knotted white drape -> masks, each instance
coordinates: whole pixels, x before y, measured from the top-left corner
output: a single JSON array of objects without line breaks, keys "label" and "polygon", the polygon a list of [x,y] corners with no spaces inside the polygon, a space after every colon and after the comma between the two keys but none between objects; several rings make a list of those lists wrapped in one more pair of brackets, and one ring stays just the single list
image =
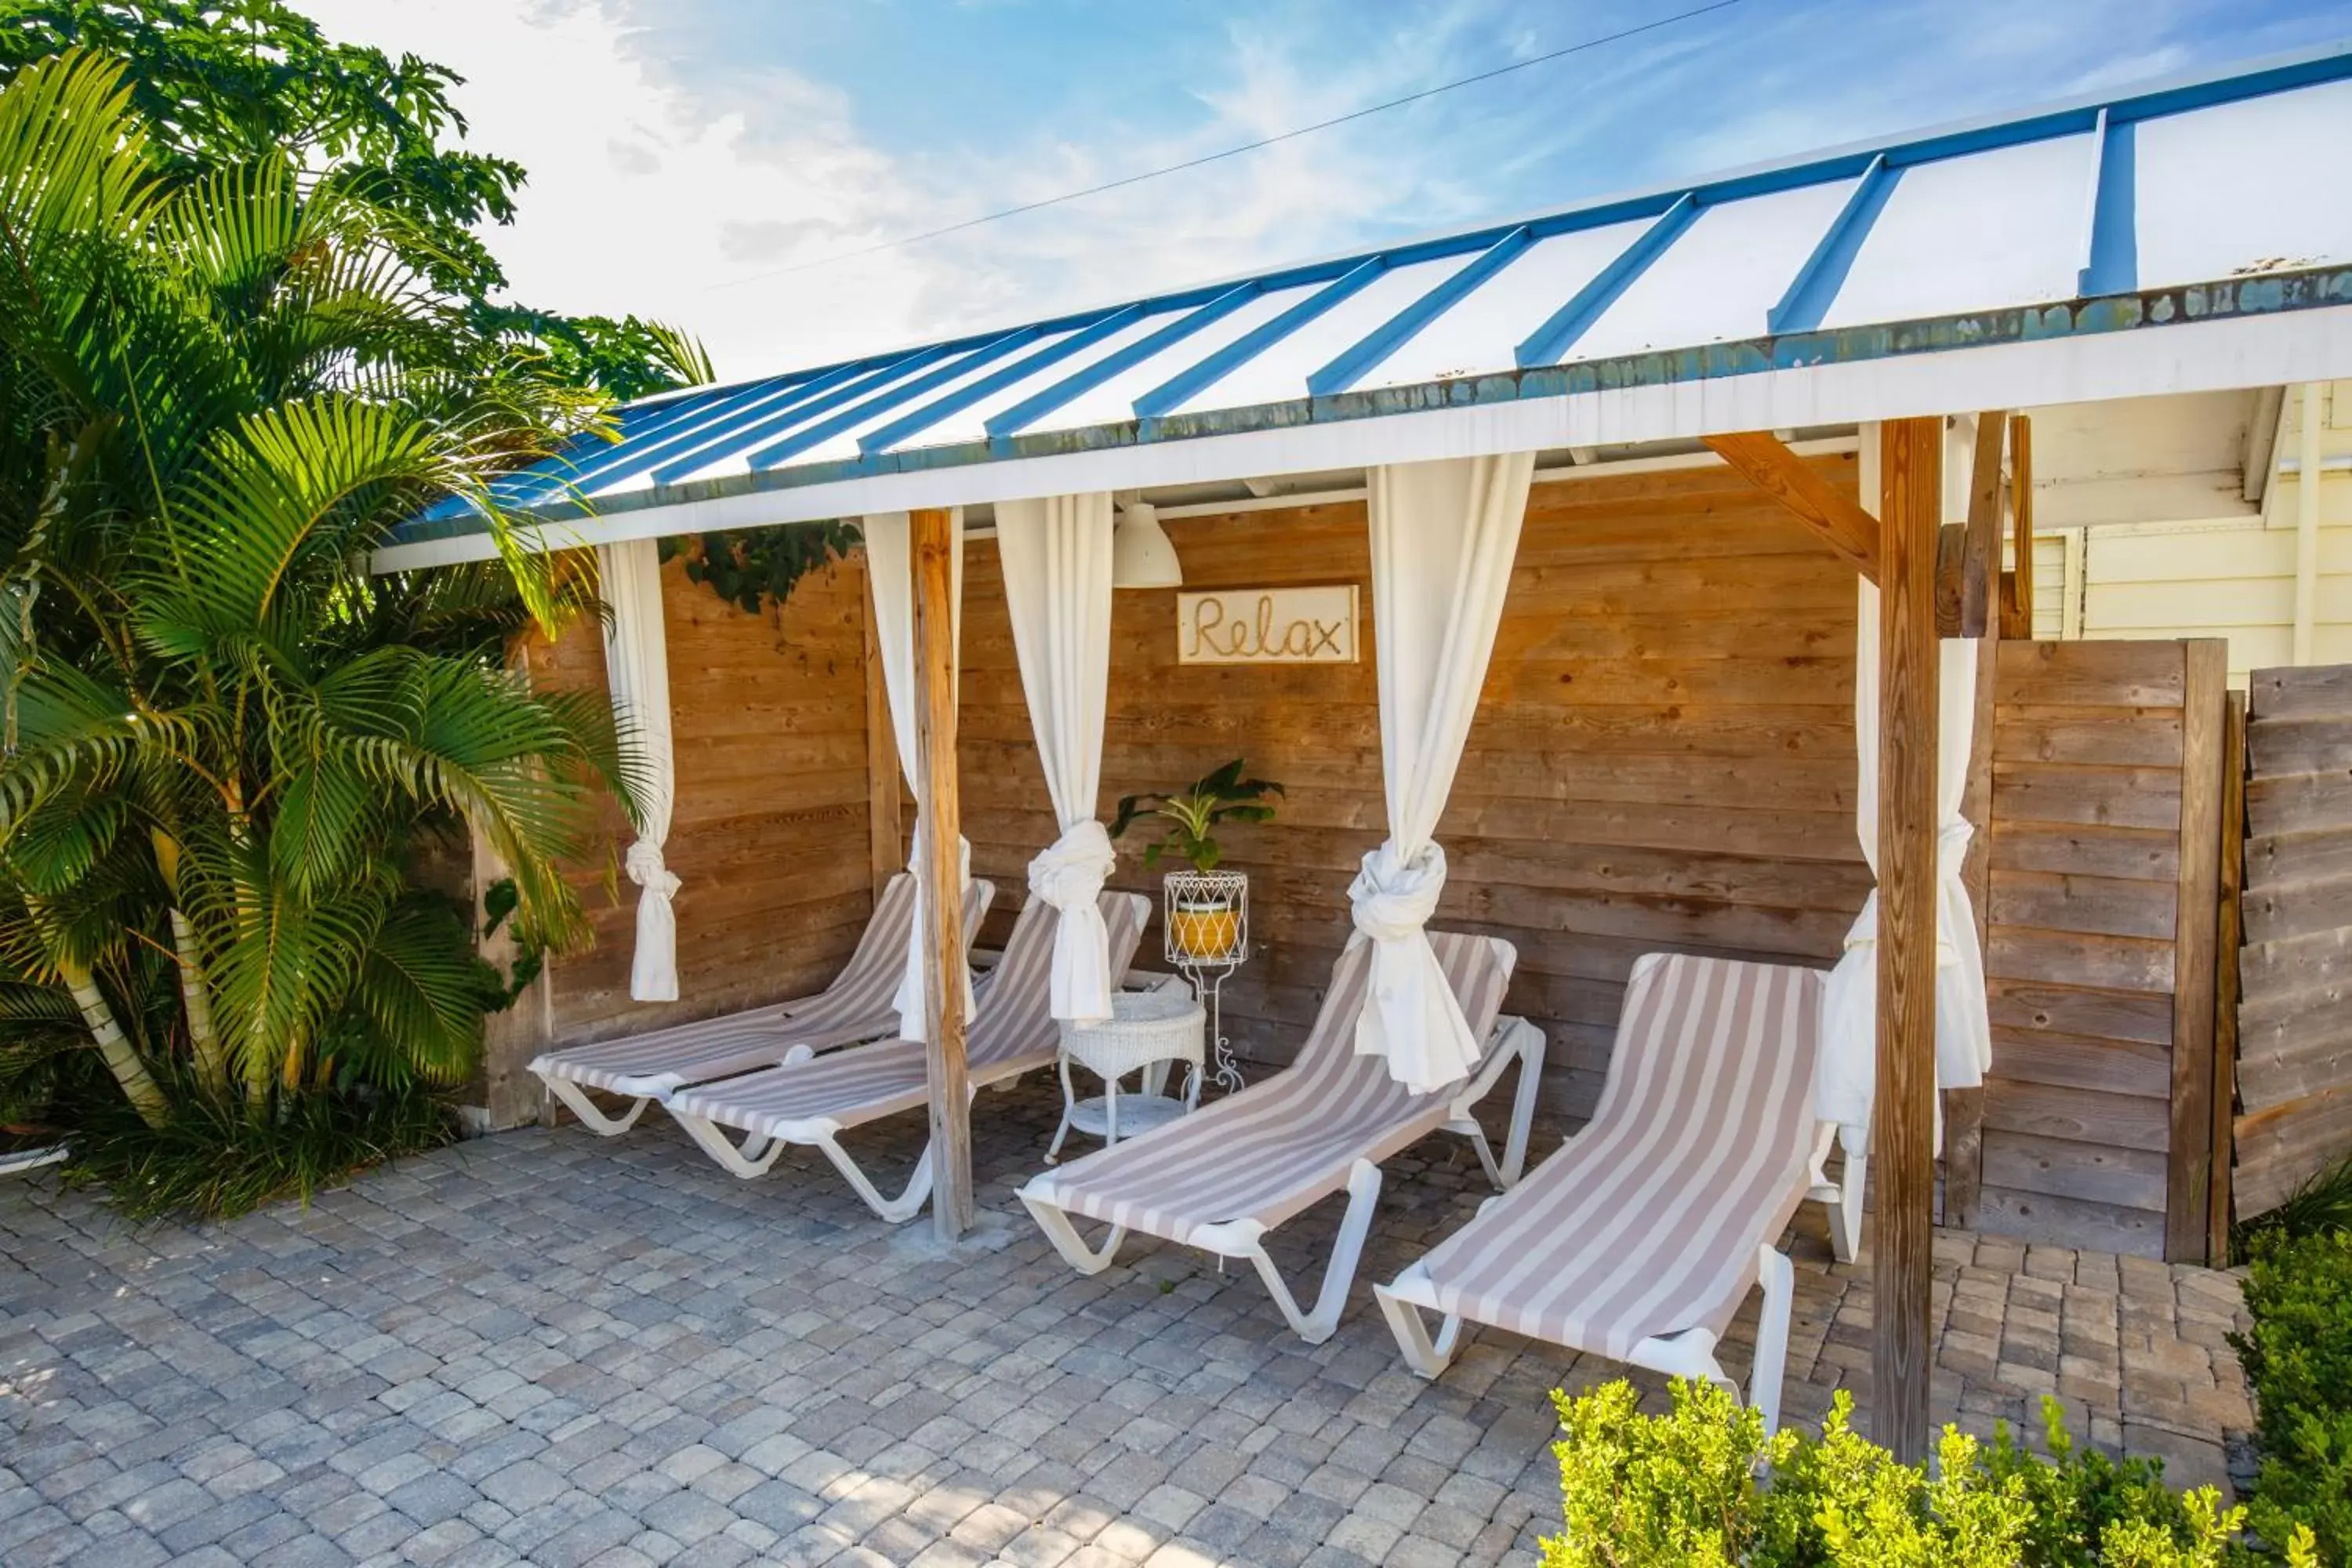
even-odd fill
[{"label": "knotted white drape", "polygon": [[998,543],[1022,685],[1061,837],[1030,863],[1029,890],[1060,912],[1049,978],[1052,1016],[1082,1024],[1107,1021],[1112,1016],[1108,936],[1097,899],[1116,860],[1109,836],[1094,816],[1099,788],[1109,655],[1113,570],[1113,508],[1109,492],[998,502]]},{"label": "knotted white drape", "polygon": [[1417,1093],[1440,1089],[1468,1076],[1480,1052],[1424,931],[1445,882],[1445,857],[1432,838],[1454,782],[1496,637],[1522,524],[1533,466],[1532,453],[1372,468],[1368,478],[1371,572],[1388,839],[1367,856],[1349,890],[1355,927],[1373,942],[1370,997],[1357,1022],[1356,1051],[1387,1058],[1391,1077]]},{"label": "knotted white drape", "polygon": [[[1974,732],[1978,644],[1969,638],[1940,642],[1937,784],[1936,1047],[1937,1082],[1942,1089],[1976,1088],[1991,1063],[1991,1050],[1982,952],[1962,868],[1974,829],[1961,812]],[[1874,889],[1845,940],[1845,951],[1831,974],[1825,994],[1816,1080],[1817,1113],[1837,1124],[1849,1156],[1866,1156],[1875,1087],[1878,893]],[[1879,836],[1880,686],[1879,590],[1864,578],[1860,583],[1856,638],[1857,830],[1866,860],[1876,876]]]},{"label": "knotted white drape", "polygon": [[646,538],[597,547],[604,597],[612,613],[604,631],[608,686],[617,721],[635,740],[643,765],[640,785],[641,823],[624,861],[626,874],[640,888],[629,994],[637,1001],[675,1001],[678,995],[676,955],[677,930],[672,902],[680,881],[666,866],[663,852],[674,809],[676,777],[658,548],[656,541]]},{"label": "knotted white drape", "polygon": [[[899,1015],[902,1038],[920,1041],[926,1039],[924,971],[927,939],[928,863],[925,848],[929,826],[919,808],[922,792],[919,777],[915,637],[909,513],[867,514],[862,521],[877,643],[900,768],[919,802],[908,868],[915,886],[914,917],[909,931],[906,971],[892,1003]],[[959,655],[962,591],[963,532],[961,510],[952,512],[951,639]],[[967,1017],[972,1005],[969,967],[958,964]],[[961,883],[970,879],[970,845],[959,838]]]}]

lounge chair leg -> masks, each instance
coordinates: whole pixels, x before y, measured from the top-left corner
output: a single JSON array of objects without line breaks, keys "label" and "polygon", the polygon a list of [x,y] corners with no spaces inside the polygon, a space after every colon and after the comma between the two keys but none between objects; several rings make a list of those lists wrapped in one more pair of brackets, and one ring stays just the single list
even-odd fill
[{"label": "lounge chair leg", "polygon": [[542,1084],[589,1129],[604,1136],[614,1136],[626,1131],[635,1123],[650,1101],[645,1098],[636,1098],[625,1114],[616,1118],[603,1111],[577,1084],[562,1079],[543,1078]]},{"label": "lounge chair leg", "polygon": [[[675,1119],[703,1150],[730,1173],[748,1180],[765,1174],[772,1167],[784,1148],[783,1142],[750,1135],[740,1149],[715,1124],[705,1118],[670,1109]],[[762,1151],[756,1158],[751,1156],[751,1151]]]},{"label": "lounge chair leg", "polygon": [[927,1203],[932,1192],[932,1152],[928,1141],[904,1191],[895,1199],[883,1196],[830,1131],[820,1134],[814,1141],[863,1201],[886,1222],[898,1224],[913,1217]]},{"label": "lounge chair leg", "polygon": [[1519,1026],[1523,1035],[1518,1081],[1499,1184],[1507,1188],[1517,1184],[1524,1171],[1549,1038],[1541,1028],[1524,1020]]},{"label": "lounge chair leg", "polygon": [[1458,1344],[1465,1321],[1458,1316],[1447,1315],[1433,1341],[1428,1332],[1420,1308],[1393,1295],[1387,1286],[1374,1286],[1375,1298],[1397,1342],[1401,1352],[1412,1370],[1424,1379],[1434,1380],[1449,1366]]},{"label": "lounge chair leg", "polygon": [[1072,1079],[1070,1057],[1065,1052],[1058,1064],[1060,1081],[1064,1095],[1064,1108],[1060,1121],[1045,1155],[1045,1163],[1050,1165],[1057,1163],[1059,1152],[1071,1130],[1073,1107],[1076,1101]]},{"label": "lounge chair leg", "polygon": [[1369,1233],[1381,1184],[1381,1170],[1367,1160],[1358,1159],[1351,1168],[1348,1184],[1349,1199],[1312,1312],[1303,1314],[1260,1239],[1253,1239],[1244,1254],[1255,1266],[1292,1329],[1311,1345],[1328,1341],[1338,1326]]},{"label": "lounge chair leg", "polygon": [[1841,1262],[1852,1262],[1857,1257],[1864,1222],[1864,1205],[1868,1157],[1849,1151],[1845,1155],[1836,1199],[1827,1205],[1833,1256]]},{"label": "lounge chair leg", "polygon": [[1028,1211],[1065,1260],[1083,1275],[1097,1275],[1110,1265],[1127,1233],[1124,1226],[1112,1226],[1099,1248],[1088,1248],[1064,1210],[1055,1205],[1032,1195],[1024,1187],[1018,1194]]},{"label": "lounge chair leg", "polygon": [[1759,1281],[1763,1292],[1749,1390],[1749,1401],[1761,1414],[1767,1436],[1778,1429],[1793,1294],[1793,1268],[1789,1258],[1769,1241],[1759,1247]]}]

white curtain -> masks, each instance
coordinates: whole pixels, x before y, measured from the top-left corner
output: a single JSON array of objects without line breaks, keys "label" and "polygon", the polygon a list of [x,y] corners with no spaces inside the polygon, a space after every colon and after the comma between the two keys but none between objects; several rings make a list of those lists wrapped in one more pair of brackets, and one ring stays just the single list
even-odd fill
[{"label": "white curtain", "polygon": [[597,547],[604,597],[611,611],[604,639],[609,691],[617,720],[635,742],[644,764],[640,793],[642,818],[637,837],[627,851],[624,867],[640,890],[629,994],[637,1001],[675,1001],[678,995],[676,955],[677,930],[672,900],[681,884],[666,865],[663,853],[675,804],[676,774],[657,542],[646,538]]},{"label": "white curtain", "polygon": [[[1945,639],[1940,643],[1937,784],[1936,1047],[1937,1083],[1943,1089],[1979,1086],[1992,1058],[1983,958],[1962,868],[1974,829],[1961,812],[1974,732],[1978,644],[1972,639]],[[1875,1086],[1878,894],[1874,889],[1845,940],[1845,950],[1828,980],[1817,1064],[1817,1114],[1839,1124],[1841,1139],[1850,1156],[1866,1156]],[[1865,858],[1876,876],[1879,836],[1879,590],[1864,578],[1860,583],[1856,636],[1857,830]]]},{"label": "white curtain", "polygon": [[1051,967],[1051,1015],[1076,1023],[1103,1022],[1112,1016],[1108,932],[1097,900],[1115,863],[1115,850],[1095,811],[1100,779],[1108,671],[1113,573],[1113,508],[1108,491],[998,503],[998,543],[1023,688],[1060,837],[1030,863],[1029,890],[1060,912]]},{"label": "white curtain", "polygon": [[1384,783],[1390,837],[1367,856],[1350,890],[1354,924],[1374,945],[1370,996],[1357,1026],[1356,1051],[1387,1058],[1391,1077],[1417,1093],[1460,1081],[1475,1068],[1480,1052],[1424,932],[1446,879],[1444,856],[1432,837],[1445,805],[1472,721],[1507,594],[1532,473],[1532,453],[1372,468],[1368,478],[1371,568]]},{"label": "white curtain", "polygon": [[[919,804],[922,794],[919,768],[910,514],[901,511],[866,515],[862,521],[878,648],[900,766]],[[906,971],[892,1004],[900,1015],[901,1037],[919,1041],[927,1038],[924,968],[927,947],[927,826],[919,806],[908,868],[915,885],[914,920],[909,931]],[[951,639],[959,652],[963,568],[963,528],[961,509],[952,512]],[[958,964],[967,1016],[971,1009],[971,986],[968,965]],[[961,881],[970,879],[970,845],[959,838]]]}]

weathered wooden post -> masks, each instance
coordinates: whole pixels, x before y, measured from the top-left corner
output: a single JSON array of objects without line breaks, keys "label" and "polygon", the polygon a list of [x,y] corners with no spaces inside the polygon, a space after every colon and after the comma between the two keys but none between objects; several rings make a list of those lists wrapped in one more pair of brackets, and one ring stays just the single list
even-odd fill
[{"label": "weathered wooden post", "polygon": [[929,1054],[930,1147],[934,1168],[934,1231],[942,1241],[957,1240],[973,1223],[964,991],[957,977],[963,957],[960,809],[958,776],[953,513],[937,509],[912,511],[911,531],[920,820],[923,825],[926,931],[925,998]]},{"label": "weathered wooden post", "polygon": [[1871,1155],[1878,1198],[1872,1215],[1874,1317],[1872,1433],[1903,1462],[1920,1463],[1928,1453],[1937,943],[1938,652],[1935,609],[1936,554],[1941,518],[1943,420],[1914,417],[1881,425],[1881,679],[1879,900],[1876,1094]]}]

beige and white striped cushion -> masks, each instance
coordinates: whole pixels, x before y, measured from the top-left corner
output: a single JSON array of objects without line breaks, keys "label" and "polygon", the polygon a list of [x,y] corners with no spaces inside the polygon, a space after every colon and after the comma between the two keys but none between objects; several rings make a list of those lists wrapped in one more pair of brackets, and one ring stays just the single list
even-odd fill
[{"label": "beige and white striped cushion", "polygon": [[[530,1065],[541,1077],[565,1079],[607,1092],[643,1093],[643,1080],[667,1075],[682,1083],[699,1082],[772,1065],[796,1045],[821,1051],[897,1034],[900,1023],[891,1004],[903,967],[914,901],[912,879],[901,872],[890,878],[854,953],[830,987],[809,997],[543,1055]],[[975,879],[964,890],[966,943],[976,932],[994,892],[992,884]]]},{"label": "beige and white striped cushion", "polygon": [[[1081,1158],[1039,1179],[1041,1195],[1067,1211],[1183,1243],[1195,1226],[1252,1217],[1271,1228],[1342,1186],[1355,1160],[1380,1162],[1440,1127],[1451,1113],[1449,1091],[1415,1095],[1390,1077],[1384,1059],[1354,1053],[1355,1023],[1365,1001],[1371,945],[1358,938],[1339,956],[1316,1021],[1296,1063],[1282,1073],[1171,1122]],[[1432,944],[1475,1037],[1488,1045],[1516,957],[1511,945],[1494,938],[1432,931]]]},{"label": "beige and white striped cushion", "polygon": [[[773,1136],[793,1124],[824,1117],[845,1128],[925,1104],[929,1097],[927,1047],[895,1037],[671,1096],[671,1110],[749,1132]],[[1043,900],[1033,898],[1022,910],[970,1026],[966,1045],[968,1076],[977,1088],[1054,1061],[1059,1035],[1050,1013],[1050,967],[1057,915]],[[1123,977],[1139,946],[1150,903],[1139,895],[1105,890],[1099,900],[1110,935],[1111,973]]]},{"label": "beige and white striped cushion", "polygon": [[1591,1121],[1536,1171],[1423,1260],[1437,1310],[1621,1360],[1643,1339],[1700,1326],[1720,1333],[1754,1282],[1759,1243],[1777,1240],[1808,1191],[1814,1045],[1824,975],[1814,970],[1679,955],[1646,955],[1635,968],[1601,1102]]}]

